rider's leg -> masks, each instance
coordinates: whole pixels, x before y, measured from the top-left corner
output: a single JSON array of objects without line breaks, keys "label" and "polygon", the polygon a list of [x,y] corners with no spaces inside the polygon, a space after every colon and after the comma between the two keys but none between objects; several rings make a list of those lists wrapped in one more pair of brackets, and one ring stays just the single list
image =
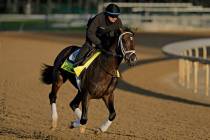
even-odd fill
[{"label": "rider's leg", "polygon": [[78,66],[79,65],[83,62],[84,58],[90,50],[90,46],[85,44],[84,44],[82,48],[80,50],[78,55],[76,56],[74,66]]}]

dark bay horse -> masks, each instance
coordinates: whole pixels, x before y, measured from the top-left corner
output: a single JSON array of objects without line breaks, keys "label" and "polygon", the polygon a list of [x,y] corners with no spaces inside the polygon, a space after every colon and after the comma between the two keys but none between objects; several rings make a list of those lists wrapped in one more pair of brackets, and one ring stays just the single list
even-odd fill
[{"label": "dark bay horse", "polygon": [[[88,118],[87,114],[88,110],[88,106],[90,99],[103,99],[104,102],[109,111],[109,116],[107,120],[97,129],[97,132],[104,132],[108,129],[112,122],[115,118],[116,114],[114,106],[114,90],[116,87],[118,80],[118,69],[123,59],[130,65],[134,65],[137,60],[134,44],[134,34],[130,31],[121,29],[116,32],[114,37],[109,37],[105,36],[101,38],[103,49],[100,49],[101,53],[84,72],[80,75],[80,87],[78,87],[77,80],[79,78],[75,78],[75,74],[67,72],[60,68],[65,59],[73,52],[79,47],[75,46],[71,46],[64,49],[59,53],[54,62],[54,65],[52,66],[45,65],[44,69],[42,71],[42,81],[46,84],[52,84],[52,88],[49,96],[52,112],[52,128],[55,128],[57,125],[57,121],[58,117],[56,107],[56,99],[57,93],[62,84],[67,80],[68,80],[72,83],[74,87],[78,89],[78,92],[74,99],[70,102],[70,106],[74,112],[78,119],[71,123],[71,127],[80,127],[80,132],[83,133],[85,132],[85,128]],[[80,102],[82,106],[82,112],[79,108]]]}]

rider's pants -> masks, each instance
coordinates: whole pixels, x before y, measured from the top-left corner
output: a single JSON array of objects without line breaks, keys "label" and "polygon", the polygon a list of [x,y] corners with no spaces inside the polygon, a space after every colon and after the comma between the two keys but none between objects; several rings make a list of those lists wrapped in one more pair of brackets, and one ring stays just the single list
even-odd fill
[{"label": "rider's pants", "polygon": [[90,50],[92,49],[92,46],[86,43],[86,44],[83,45],[80,50],[78,55],[76,56],[74,66],[77,66],[81,64]]}]

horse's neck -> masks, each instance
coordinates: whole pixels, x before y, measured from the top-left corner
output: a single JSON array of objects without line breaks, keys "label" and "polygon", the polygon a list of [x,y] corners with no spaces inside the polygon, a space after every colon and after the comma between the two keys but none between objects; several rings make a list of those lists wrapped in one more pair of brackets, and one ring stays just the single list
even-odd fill
[{"label": "horse's neck", "polygon": [[104,55],[102,59],[102,63],[104,67],[105,66],[109,68],[116,69],[114,70],[118,69],[119,66],[121,62],[117,57],[108,55]]},{"label": "horse's neck", "polygon": [[[105,68],[109,68],[106,70],[115,71],[119,68],[120,62],[121,64],[122,59],[118,57],[105,54],[102,55],[101,63]],[[118,37],[116,37],[112,39],[112,43],[110,44],[112,44],[108,51],[109,52],[113,53],[111,54],[116,54],[116,49],[118,42]]]}]

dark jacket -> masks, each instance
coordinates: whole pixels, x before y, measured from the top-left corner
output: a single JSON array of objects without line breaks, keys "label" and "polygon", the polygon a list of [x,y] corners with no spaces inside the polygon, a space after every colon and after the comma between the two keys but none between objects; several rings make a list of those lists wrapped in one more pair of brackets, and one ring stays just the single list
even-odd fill
[{"label": "dark jacket", "polygon": [[105,13],[103,12],[98,14],[94,17],[93,18],[88,28],[87,27],[86,38],[86,43],[90,44],[91,46],[92,44],[92,43],[96,45],[98,45],[102,42],[101,41],[97,36],[96,32],[97,32],[98,27],[102,27],[106,28],[108,26],[113,25],[122,26],[122,23],[120,18],[118,16],[118,20],[117,18],[116,22],[113,23],[109,22],[109,21],[105,15]]}]

